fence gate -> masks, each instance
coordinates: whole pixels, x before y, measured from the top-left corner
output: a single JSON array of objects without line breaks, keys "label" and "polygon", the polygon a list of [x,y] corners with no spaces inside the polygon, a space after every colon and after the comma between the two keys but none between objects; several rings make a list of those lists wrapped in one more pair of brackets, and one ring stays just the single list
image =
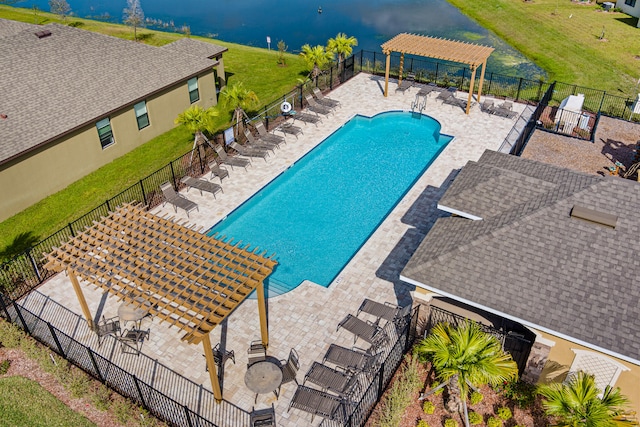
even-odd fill
[{"label": "fence gate", "polygon": [[[483,331],[496,337],[502,344],[503,350],[510,354],[518,367],[520,376],[524,371],[534,339],[532,333],[519,324],[505,319],[503,327],[499,329],[481,323],[477,323]],[[469,320],[461,315],[456,314],[435,306],[431,306],[428,319],[426,325],[424,336],[427,336],[433,327],[440,323],[448,323],[454,326],[458,326]]]},{"label": "fence gate", "polygon": [[352,78],[354,74],[354,55],[352,55],[343,61],[343,70],[342,75],[341,82],[344,82]]}]

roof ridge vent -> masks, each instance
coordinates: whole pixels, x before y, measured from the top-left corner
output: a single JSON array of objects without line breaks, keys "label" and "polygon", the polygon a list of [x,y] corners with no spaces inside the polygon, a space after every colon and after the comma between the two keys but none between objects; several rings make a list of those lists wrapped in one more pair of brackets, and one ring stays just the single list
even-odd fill
[{"label": "roof ridge vent", "polygon": [[50,36],[52,34],[50,30],[43,30],[33,33],[40,39]]},{"label": "roof ridge vent", "polygon": [[600,211],[584,207],[585,206],[574,205],[570,213],[570,216],[576,218],[595,223],[601,225],[613,228],[615,229],[618,217],[618,216]]}]

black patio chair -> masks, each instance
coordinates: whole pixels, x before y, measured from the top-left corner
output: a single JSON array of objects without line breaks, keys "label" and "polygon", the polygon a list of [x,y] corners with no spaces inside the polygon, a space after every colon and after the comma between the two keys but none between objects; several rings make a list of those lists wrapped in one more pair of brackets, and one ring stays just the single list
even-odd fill
[{"label": "black patio chair", "polygon": [[248,367],[255,363],[266,360],[266,349],[260,340],[256,340],[251,342],[248,351]]},{"label": "black patio chair", "polygon": [[145,339],[148,339],[151,330],[143,330],[133,329],[129,330],[125,329],[120,337],[117,338],[121,345],[121,353],[139,355],[141,351],[142,345]]},{"label": "black patio chair", "polygon": [[281,385],[289,382],[294,381],[298,385],[297,378],[297,373],[300,366],[299,362],[299,358],[297,353],[293,347],[290,351],[289,356],[286,362],[282,367],[283,375],[282,381]]},{"label": "black patio chair", "polygon": [[347,408],[349,404],[345,399],[334,395],[304,386],[298,386],[298,387],[289,405],[287,412],[292,408],[298,409],[312,414],[311,423],[317,414],[325,418],[340,422],[347,420]]},{"label": "black patio chair", "polygon": [[275,411],[273,403],[270,408],[256,410],[253,407],[250,416],[250,427],[267,427],[276,426],[275,415]]},{"label": "black patio chair", "polygon": [[98,346],[101,346],[104,338],[108,335],[118,336],[121,331],[120,326],[120,322],[117,317],[107,319],[103,316],[102,320],[98,322],[95,328],[95,332],[98,338]]}]

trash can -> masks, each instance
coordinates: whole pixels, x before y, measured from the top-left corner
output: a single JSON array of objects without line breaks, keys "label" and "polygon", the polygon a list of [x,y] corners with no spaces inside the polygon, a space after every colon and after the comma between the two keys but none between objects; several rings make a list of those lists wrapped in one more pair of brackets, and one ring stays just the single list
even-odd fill
[{"label": "trash can", "polygon": [[603,2],[602,5],[605,11],[609,11],[613,9],[615,6],[615,4],[611,2]]}]

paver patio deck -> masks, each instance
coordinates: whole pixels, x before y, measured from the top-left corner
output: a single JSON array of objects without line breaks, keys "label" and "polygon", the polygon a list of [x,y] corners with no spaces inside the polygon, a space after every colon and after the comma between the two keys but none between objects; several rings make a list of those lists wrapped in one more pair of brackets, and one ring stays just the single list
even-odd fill
[{"label": "paver patio deck", "polygon": [[[431,95],[423,112],[440,121],[444,133],[455,137],[327,289],[306,281],[292,291],[267,300],[270,337],[269,355],[282,360],[287,358],[290,348],[295,348],[300,356],[299,383],[314,361],[320,360],[331,343],[350,347],[353,343],[353,335],[343,330],[336,331],[337,324],[349,313],[355,314],[364,297],[381,302],[387,301],[404,306],[412,302],[412,287],[399,281],[399,273],[434,221],[444,214],[436,210],[436,202],[460,168],[469,160],[477,160],[485,149],[497,150],[513,125],[513,120],[483,113],[476,104],[467,116],[461,108],[441,103]],[[297,138],[287,135],[287,144],[266,160],[252,159],[253,166],[247,169],[227,167],[231,175],[221,183],[225,191],[216,195],[189,192],[187,197],[199,204],[199,211],[190,213],[189,219],[181,210],[176,215],[170,205],[154,209],[154,213],[201,227],[204,232],[227,215],[243,202],[356,114],[371,116],[388,110],[409,110],[419,88],[411,88],[404,93],[393,91],[395,83],[390,84],[389,98],[382,97],[384,78],[361,73],[332,92],[330,96],[340,101],[342,106],[318,125],[295,123],[305,132]],[[244,385],[247,357],[246,351],[251,341],[259,338],[260,332],[256,299],[245,301],[229,318],[226,326],[212,332],[211,340],[214,344],[222,339],[226,348],[234,350],[237,363],[227,362],[224,372],[223,398],[248,411],[254,406],[255,395]],[[150,338],[143,346],[142,352],[206,388],[211,389],[201,346],[182,343],[177,328],[169,328],[157,319],[145,318],[142,327],[150,330]],[[294,409],[287,414],[286,410],[295,390],[295,382],[283,386],[279,400],[271,394],[259,395],[256,409],[275,403],[278,426],[310,425],[310,415]],[[38,291],[77,313],[81,311],[68,277],[60,273],[41,286]],[[108,318],[116,315],[119,302],[84,282],[83,289],[92,314],[98,310]],[[70,335],[81,341],[75,325],[66,325]],[[36,297],[26,297],[24,304],[28,309]],[[126,362],[116,348],[112,355]],[[516,104],[513,108],[520,112],[523,106]],[[313,424],[318,425],[322,420],[317,417]],[[49,312],[38,307],[40,313]]]}]

